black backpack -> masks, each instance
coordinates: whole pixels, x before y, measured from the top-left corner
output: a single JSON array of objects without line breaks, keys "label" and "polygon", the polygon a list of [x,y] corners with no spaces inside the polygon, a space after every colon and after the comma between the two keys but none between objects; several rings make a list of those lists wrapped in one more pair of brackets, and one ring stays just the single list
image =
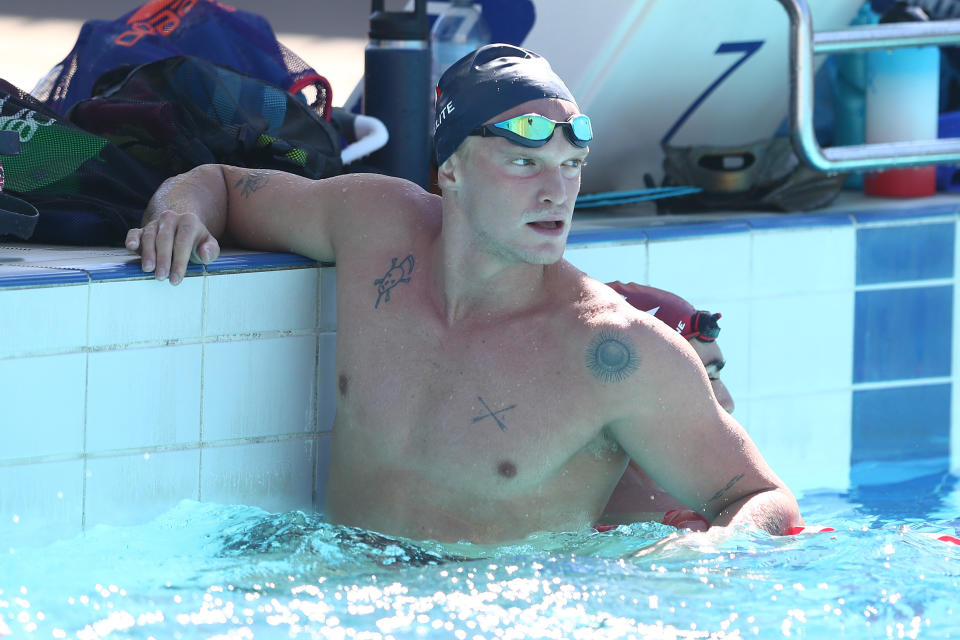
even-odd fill
[{"label": "black backpack", "polygon": [[4,157],[7,190],[39,210],[39,219],[30,241],[63,244],[122,245],[128,229],[138,226],[149,199],[163,180],[205,163],[222,163],[245,167],[279,169],[314,179],[342,173],[339,136],[333,125],[318,115],[305,101],[271,84],[197,58],[180,56],[132,67],[122,67],[103,74],[95,86],[96,96],[78,103],[68,112],[66,122],[31,96],[0,80],[0,121],[20,132],[20,155]]},{"label": "black backpack", "polygon": [[177,56],[133,67],[121,67],[103,75],[94,86],[94,97],[78,102],[68,111],[67,118],[78,127],[107,139],[150,169],[167,176],[181,173],[201,164],[216,162],[246,167],[278,169],[311,178],[328,177],[342,172],[339,135],[332,124],[320,116],[302,99],[272,84],[196,57]]}]

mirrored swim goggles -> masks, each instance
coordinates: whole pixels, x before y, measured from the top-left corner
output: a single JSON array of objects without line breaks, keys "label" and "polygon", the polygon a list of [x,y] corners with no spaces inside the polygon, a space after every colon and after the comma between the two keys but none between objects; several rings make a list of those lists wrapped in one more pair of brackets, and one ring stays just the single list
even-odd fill
[{"label": "mirrored swim goggles", "polygon": [[570,142],[576,147],[583,148],[587,146],[593,138],[591,122],[588,116],[582,114],[574,116],[567,122],[554,121],[544,116],[536,114],[524,114],[504,121],[481,126],[471,131],[469,135],[475,135],[485,137],[495,136],[505,138],[513,143],[527,147],[539,147],[545,145],[551,138],[557,126],[561,128]]}]

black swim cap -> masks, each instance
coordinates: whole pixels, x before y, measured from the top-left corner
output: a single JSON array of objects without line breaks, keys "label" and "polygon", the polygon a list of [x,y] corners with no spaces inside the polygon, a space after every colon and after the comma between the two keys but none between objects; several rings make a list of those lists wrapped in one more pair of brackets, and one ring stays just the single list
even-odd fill
[{"label": "black swim cap", "polygon": [[443,74],[438,83],[434,140],[437,165],[442,164],[460,145],[473,129],[484,124],[492,117],[525,102],[543,98],[557,98],[576,103],[568,88],[552,69],[546,59],[526,49],[505,44],[490,44],[479,48],[456,62]]}]

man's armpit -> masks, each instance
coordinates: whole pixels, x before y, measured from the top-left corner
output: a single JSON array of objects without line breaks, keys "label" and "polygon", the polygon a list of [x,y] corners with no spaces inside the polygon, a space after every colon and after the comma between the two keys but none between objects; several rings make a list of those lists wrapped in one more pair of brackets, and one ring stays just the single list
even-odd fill
[{"label": "man's armpit", "polygon": [[615,383],[623,381],[639,368],[640,358],[638,350],[632,340],[623,332],[603,330],[599,332],[591,341],[587,348],[585,356],[585,363],[589,371],[599,380],[606,383]]}]

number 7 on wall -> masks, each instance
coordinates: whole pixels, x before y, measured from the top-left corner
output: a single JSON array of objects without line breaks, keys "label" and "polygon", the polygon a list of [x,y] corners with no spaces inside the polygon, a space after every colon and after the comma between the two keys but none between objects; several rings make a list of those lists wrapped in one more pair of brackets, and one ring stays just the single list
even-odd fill
[{"label": "number 7 on wall", "polygon": [[729,42],[720,44],[714,54],[739,53],[743,54],[694,100],[675,123],[671,126],[666,135],[662,138],[661,143],[665,145],[669,142],[679,129],[709,96],[713,92],[740,66],[750,57],[760,49],[764,41]]}]

